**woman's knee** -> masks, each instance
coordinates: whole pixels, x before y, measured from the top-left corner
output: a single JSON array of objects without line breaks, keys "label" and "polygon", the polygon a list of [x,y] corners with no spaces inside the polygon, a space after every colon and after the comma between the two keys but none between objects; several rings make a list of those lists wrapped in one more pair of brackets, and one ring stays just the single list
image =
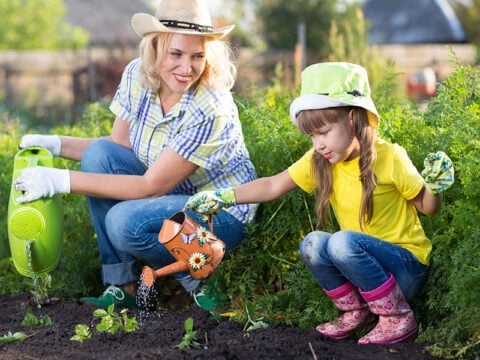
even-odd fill
[{"label": "woman's knee", "polygon": [[104,167],[102,164],[102,160],[105,159],[109,152],[107,149],[109,141],[101,139],[94,141],[85,148],[82,154],[81,163],[81,171],[87,172],[102,173]]},{"label": "woman's knee", "polygon": [[105,224],[107,233],[111,243],[116,248],[122,251],[127,251],[131,246],[133,239],[131,232],[131,228],[128,226],[130,222],[130,216],[123,209],[122,203],[118,203],[110,209],[105,218]]}]

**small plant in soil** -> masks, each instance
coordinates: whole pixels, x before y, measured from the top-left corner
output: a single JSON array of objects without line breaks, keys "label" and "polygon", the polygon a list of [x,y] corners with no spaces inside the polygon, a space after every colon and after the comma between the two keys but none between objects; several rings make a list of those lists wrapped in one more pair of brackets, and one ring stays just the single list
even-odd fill
[{"label": "small plant in soil", "polygon": [[197,332],[193,330],[193,319],[190,317],[185,320],[184,324],[185,334],[183,339],[181,343],[180,343],[175,347],[181,348],[202,347],[202,344],[201,344],[196,340]]},{"label": "small plant in soil", "polygon": [[[128,309],[122,309],[119,315],[114,309],[114,303],[106,309],[94,309],[93,316],[101,318],[101,322],[95,326],[98,332],[104,332],[112,334],[116,334],[118,331],[131,332],[140,329],[136,317],[128,317],[127,313]],[[92,334],[88,325],[82,324],[77,324],[75,328],[75,335],[70,338],[70,340],[82,342],[87,339],[91,338]]]},{"label": "small plant in soil", "polygon": [[70,338],[70,340],[75,341],[77,341],[81,343],[85,340],[91,338],[92,334],[88,325],[82,324],[77,324],[75,327],[75,335]]},{"label": "small plant in soil", "polygon": [[39,319],[33,314],[32,308],[29,307],[23,320],[20,325],[27,327],[40,326],[48,326],[52,324],[52,323],[51,319],[49,315],[46,315]]},{"label": "small plant in soil", "polygon": [[120,315],[114,311],[114,303],[108,307],[108,310],[100,309],[96,309],[93,314],[95,316],[101,318],[101,322],[97,324],[96,328],[98,332],[105,332],[113,334],[117,333],[120,330],[127,332],[132,332],[139,329],[138,323],[135,317],[128,317],[127,313],[127,309],[121,309]]},{"label": "small plant in soil", "polygon": [[27,335],[22,332],[17,332],[13,333],[9,331],[7,334],[7,335],[0,337],[0,343],[7,344],[18,342],[22,341],[29,337],[34,335],[35,334]]},{"label": "small plant in soil", "polygon": [[249,334],[248,332],[252,330],[268,328],[268,324],[263,321],[263,317],[254,318],[255,314],[254,304],[250,302],[247,302],[247,304],[245,308],[246,309],[246,313],[247,321],[244,326],[243,330],[246,331],[245,337],[246,336],[250,335]]}]

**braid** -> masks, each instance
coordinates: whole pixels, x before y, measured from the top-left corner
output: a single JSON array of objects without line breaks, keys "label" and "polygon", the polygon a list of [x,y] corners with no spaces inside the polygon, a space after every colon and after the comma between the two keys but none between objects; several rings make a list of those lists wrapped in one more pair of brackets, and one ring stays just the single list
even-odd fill
[{"label": "braid", "polygon": [[355,134],[360,144],[360,156],[359,160],[360,178],[362,185],[362,194],[361,209],[359,217],[359,222],[362,229],[363,229],[364,225],[369,224],[373,216],[373,192],[377,184],[376,177],[372,169],[376,158],[376,153],[374,145],[375,136],[376,134],[375,129],[368,125],[369,123],[366,111],[354,111],[352,114]]}]

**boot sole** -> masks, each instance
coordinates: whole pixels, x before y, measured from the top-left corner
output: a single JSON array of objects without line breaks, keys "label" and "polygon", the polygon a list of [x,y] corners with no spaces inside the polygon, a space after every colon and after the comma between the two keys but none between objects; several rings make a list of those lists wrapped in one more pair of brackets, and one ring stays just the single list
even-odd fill
[{"label": "boot sole", "polygon": [[[379,341],[377,342],[373,341],[369,343],[366,344],[365,345],[370,344],[390,344],[403,342],[407,342],[414,341],[418,334],[418,327],[417,327],[408,333],[399,337],[391,339],[386,339],[383,341]],[[359,344],[359,345],[363,345],[365,344]]]},{"label": "boot sole", "polygon": [[347,339],[348,338],[355,334],[358,330],[362,329],[374,323],[377,319],[376,315],[370,314],[365,320],[365,322],[361,324],[354,329],[350,331],[338,336],[326,334],[317,329],[316,330],[326,337],[331,338],[337,340]]}]

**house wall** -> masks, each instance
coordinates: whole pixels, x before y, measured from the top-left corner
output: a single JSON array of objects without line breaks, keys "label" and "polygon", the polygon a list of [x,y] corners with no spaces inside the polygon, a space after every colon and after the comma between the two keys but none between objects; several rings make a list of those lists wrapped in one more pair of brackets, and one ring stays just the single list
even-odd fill
[{"label": "house wall", "polygon": [[474,64],[476,61],[476,47],[470,44],[454,44],[450,45],[434,44],[420,44],[416,45],[387,45],[377,46],[380,53],[387,59],[395,61],[396,67],[399,72],[404,72],[405,77],[417,70],[427,67],[431,67],[437,75],[437,80],[442,81],[450,74],[453,69],[452,56],[450,50],[451,49],[460,62],[467,64]]}]

